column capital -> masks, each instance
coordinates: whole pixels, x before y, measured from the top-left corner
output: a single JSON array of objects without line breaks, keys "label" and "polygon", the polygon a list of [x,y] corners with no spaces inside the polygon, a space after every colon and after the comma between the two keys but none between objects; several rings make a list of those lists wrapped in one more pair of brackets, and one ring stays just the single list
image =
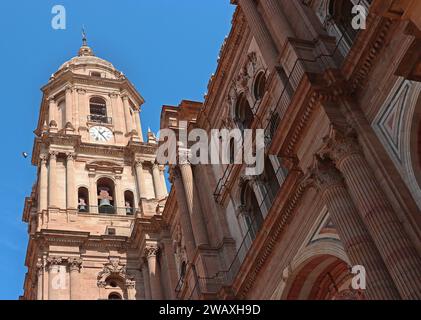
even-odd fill
[{"label": "column capital", "polygon": [[359,144],[357,135],[354,129],[350,127],[348,127],[342,130],[334,127],[332,127],[328,136],[324,137],[323,140],[324,144],[318,154],[322,156],[323,158],[327,156],[333,160],[337,166],[345,159],[355,154],[361,154],[362,150],[360,144]]},{"label": "column capital", "polygon": [[41,154],[39,158],[41,162],[41,164],[45,164],[44,165],[46,164],[48,159],[48,155],[46,154]]},{"label": "column capital", "polygon": [[144,252],[147,259],[151,258],[152,257],[156,257],[159,251],[159,248],[157,244],[151,245],[153,244],[145,246]]},{"label": "column capital", "polygon": [[136,284],[136,282],[134,280],[126,279],[125,284],[127,289],[134,289]]},{"label": "column capital", "polygon": [[50,159],[56,160],[58,153],[57,151],[49,151],[49,155]]},{"label": "column capital", "polygon": [[123,93],[121,96],[124,101],[128,101],[129,97],[126,93]]},{"label": "column capital", "polygon": [[72,271],[80,271],[82,264],[82,259],[78,257],[77,258],[73,257],[75,258],[69,258],[68,262],[69,264],[69,270]]},{"label": "column capital", "polygon": [[134,162],[134,166],[137,167],[143,168],[143,161],[140,159],[135,159]]},{"label": "column capital", "polygon": [[110,93],[109,96],[110,98],[114,99],[118,97],[118,94],[116,93]]},{"label": "column capital", "polygon": [[159,169],[159,164],[155,162],[153,163],[152,164],[152,169],[154,170]]},{"label": "column capital", "polygon": [[52,256],[51,257],[47,257],[46,262],[47,262],[47,266],[50,268],[54,266],[58,266],[62,264],[64,260],[62,257]]},{"label": "column capital", "polygon": [[69,84],[69,86],[68,84],[65,88],[66,94],[68,92],[72,92],[74,88],[73,86]]},{"label": "column capital", "polygon": [[66,157],[69,162],[69,160],[71,161],[75,159],[76,157],[76,153],[72,152],[68,152],[67,154],[66,152]]},{"label": "column capital", "polygon": [[330,158],[322,158],[317,155],[315,155],[312,168],[310,169],[308,177],[316,188],[322,191],[326,190],[332,187],[340,186],[344,186],[344,179],[342,175],[333,162]]},{"label": "column capital", "polygon": [[85,95],[86,94],[86,90],[82,88],[77,88],[76,90],[78,94],[83,95]]}]

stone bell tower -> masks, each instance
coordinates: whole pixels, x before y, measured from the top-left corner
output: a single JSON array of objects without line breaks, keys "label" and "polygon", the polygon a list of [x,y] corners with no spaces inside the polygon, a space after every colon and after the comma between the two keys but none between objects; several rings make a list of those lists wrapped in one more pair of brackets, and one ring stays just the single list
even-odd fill
[{"label": "stone bell tower", "polygon": [[[163,167],[156,163],[157,140],[151,139],[143,140],[140,118],[140,107],[145,101],[130,81],[110,63],[95,56],[85,37],[77,56],[63,64],[42,89],[43,95],[32,155],[32,164],[37,167],[37,178],[30,195],[25,201],[23,220],[28,223],[29,240],[25,264],[29,268],[25,279],[23,299],[145,299],[150,293],[149,280],[145,278],[153,265],[146,262],[157,243],[156,235],[159,231],[159,211],[167,195]],[[154,227],[144,228],[140,232],[137,225],[149,225],[155,220]]]}]

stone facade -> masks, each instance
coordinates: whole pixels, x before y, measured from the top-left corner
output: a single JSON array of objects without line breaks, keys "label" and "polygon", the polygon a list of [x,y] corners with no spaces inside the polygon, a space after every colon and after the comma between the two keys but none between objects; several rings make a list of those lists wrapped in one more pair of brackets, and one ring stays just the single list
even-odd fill
[{"label": "stone facade", "polygon": [[[205,129],[265,129],[265,166],[262,175],[247,176],[244,164],[194,165],[186,161],[169,166],[171,189],[167,195],[162,165],[156,164],[157,140],[151,132],[145,143],[141,133],[139,114],[143,99],[127,79],[107,62],[95,57],[85,42],[77,56],[61,67],[44,88],[32,162],[38,167],[38,178],[31,195],[26,199],[23,219],[29,224],[30,237],[26,260],[27,270],[24,299],[415,299],[421,299],[421,125],[421,86],[421,3],[417,0],[311,0],[301,1],[267,0],[237,0],[231,31],[220,52],[217,70],[210,80],[204,102],[182,101],[179,106],[163,106],[160,127],[179,130]],[[350,26],[352,8],[357,3],[367,10],[366,29],[354,30]],[[366,289],[353,288],[352,266],[363,266],[366,271]],[[102,127],[110,128],[112,136],[101,141],[106,132]],[[104,204],[111,204],[115,213],[106,212]],[[99,135],[91,128],[100,125]]]}]

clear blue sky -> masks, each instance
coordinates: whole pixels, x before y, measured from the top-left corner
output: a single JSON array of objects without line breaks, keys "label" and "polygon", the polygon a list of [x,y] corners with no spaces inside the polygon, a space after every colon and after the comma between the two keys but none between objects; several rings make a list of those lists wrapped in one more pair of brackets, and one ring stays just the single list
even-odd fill
[{"label": "clear blue sky", "polygon": [[[159,127],[160,108],[163,104],[176,105],[183,99],[202,100],[210,76],[215,70],[218,53],[224,38],[229,32],[234,7],[226,0],[91,0],[41,1],[28,0],[12,1],[0,1],[0,23],[1,99],[3,136],[1,162],[0,196],[2,201],[0,243],[0,272],[2,279],[0,299],[17,299],[22,292],[25,271],[24,262],[27,243],[27,226],[21,220],[24,198],[29,194],[35,178],[35,170],[28,159],[21,157],[21,151],[31,152],[41,97],[40,89],[63,62],[76,55],[81,43],[81,25],[86,25],[89,45],[93,48],[96,55],[110,61],[132,81],[146,101],[142,111],[142,124],[145,131],[149,125],[155,132]],[[64,5],[67,12],[67,30],[55,30],[51,28],[52,8],[56,4]]]}]

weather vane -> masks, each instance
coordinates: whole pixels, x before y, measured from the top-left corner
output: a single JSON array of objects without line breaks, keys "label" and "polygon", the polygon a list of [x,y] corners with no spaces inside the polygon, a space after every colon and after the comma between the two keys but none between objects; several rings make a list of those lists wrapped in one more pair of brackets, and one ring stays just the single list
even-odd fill
[{"label": "weather vane", "polygon": [[83,24],[82,29],[82,36],[83,46],[86,46],[87,45],[87,41],[85,28]]}]

